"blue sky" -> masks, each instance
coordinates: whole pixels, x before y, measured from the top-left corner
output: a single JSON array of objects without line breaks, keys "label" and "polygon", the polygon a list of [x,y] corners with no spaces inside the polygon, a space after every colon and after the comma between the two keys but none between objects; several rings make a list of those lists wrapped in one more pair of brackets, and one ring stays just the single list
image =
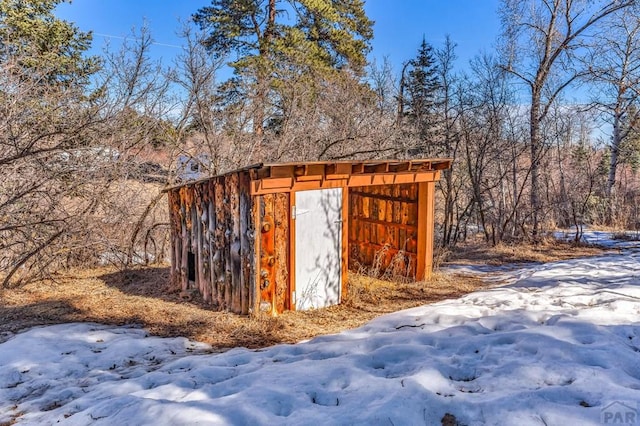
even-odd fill
[{"label": "blue sky", "polygon": [[[388,56],[397,71],[401,63],[415,55],[423,36],[435,47],[439,47],[447,34],[457,43],[458,67],[463,69],[469,60],[482,50],[492,50],[499,31],[499,20],[497,16],[498,0],[367,0],[365,6],[368,17],[375,21],[373,47],[370,59]],[[187,20],[198,8],[211,4],[205,0],[160,1],[156,0],[75,0],[70,4],[63,4],[58,7],[57,16],[76,23],[82,30],[94,32],[94,48],[101,49],[107,39],[112,46],[117,46],[123,37],[129,35],[132,28],[139,28],[145,20],[157,44],[153,48],[153,55],[169,61],[179,52],[180,41],[175,34],[179,26],[178,20]]]}]

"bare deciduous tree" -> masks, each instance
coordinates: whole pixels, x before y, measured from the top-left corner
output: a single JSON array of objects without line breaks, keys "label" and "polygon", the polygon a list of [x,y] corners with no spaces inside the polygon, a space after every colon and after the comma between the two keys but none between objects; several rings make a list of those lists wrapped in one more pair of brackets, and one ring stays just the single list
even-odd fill
[{"label": "bare deciduous tree", "polygon": [[630,160],[620,155],[625,142],[633,136],[634,127],[640,118],[640,21],[636,13],[628,9],[612,15],[607,21],[607,30],[599,33],[595,38],[590,56],[588,58],[588,78],[592,85],[595,95],[591,102],[605,116],[605,121],[611,125],[612,130],[610,146],[610,160],[606,191],[607,197],[615,197],[615,189],[616,177],[619,163]]},{"label": "bare deciduous tree", "polygon": [[584,53],[588,31],[594,29],[603,19],[617,11],[630,7],[635,4],[634,0],[595,1],[577,0],[503,0],[501,11],[503,26],[502,44],[503,42],[504,69],[511,73],[524,83],[530,95],[529,106],[529,133],[531,172],[530,180],[531,224],[531,235],[537,239],[540,229],[540,212],[542,208],[541,185],[541,165],[545,150],[545,142],[541,134],[541,127],[555,101],[564,90],[587,72],[578,66],[576,56]]}]

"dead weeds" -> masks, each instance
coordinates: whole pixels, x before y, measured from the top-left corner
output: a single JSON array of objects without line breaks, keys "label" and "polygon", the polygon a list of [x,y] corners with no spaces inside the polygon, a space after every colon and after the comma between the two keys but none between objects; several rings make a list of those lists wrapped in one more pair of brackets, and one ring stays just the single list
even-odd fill
[{"label": "dead weeds", "polygon": [[[94,322],[116,325],[134,324],[145,328],[153,335],[166,337],[183,336],[193,340],[209,343],[216,349],[236,347],[259,348],[281,343],[293,343],[309,339],[318,335],[335,333],[360,326],[380,315],[460,296],[487,286],[477,277],[451,275],[435,271],[432,281],[412,283],[391,282],[351,273],[349,281],[349,292],[341,305],[315,310],[285,313],[274,318],[263,315],[244,317],[230,313],[213,311],[197,294],[190,300],[181,299],[180,292],[168,287],[169,269],[165,267],[149,267],[123,271],[106,267],[98,269],[75,271],[58,275],[49,280],[32,283],[16,289],[0,289],[0,343],[11,334],[34,326],[70,322]],[[538,246],[500,246],[490,249],[483,247],[467,247],[450,254],[448,261],[493,264],[532,261],[541,262],[602,253],[601,249],[584,247],[575,248],[565,244]]]}]

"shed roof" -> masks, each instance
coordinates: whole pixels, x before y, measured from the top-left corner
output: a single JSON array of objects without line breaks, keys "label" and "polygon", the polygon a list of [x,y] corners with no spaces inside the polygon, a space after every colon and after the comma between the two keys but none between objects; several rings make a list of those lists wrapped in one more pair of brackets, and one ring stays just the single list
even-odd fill
[{"label": "shed roof", "polygon": [[421,181],[420,177],[442,170],[449,169],[453,160],[449,158],[431,158],[423,159],[399,160],[395,159],[375,160],[316,161],[306,162],[274,163],[258,163],[241,168],[219,175],[182,183],[165,188],[166,191],[185,186],[195,185],[218,177],[241,172],[248,172],[253,182],[251,190],[252,194],[300,189],[313,189],[317,187],[328,187],[404,183]]}]

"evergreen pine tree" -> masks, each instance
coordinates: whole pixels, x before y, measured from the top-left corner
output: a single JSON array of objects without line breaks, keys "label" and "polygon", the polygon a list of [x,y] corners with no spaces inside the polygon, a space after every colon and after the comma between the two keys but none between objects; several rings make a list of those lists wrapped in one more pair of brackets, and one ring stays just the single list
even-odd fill
[{"label": "evergreen pine tree", "polygon": [[417,154],[429,153],[435,142],[435,133],[437,129],[438,118],[437,109],[438,105],[437,96],[441,86],[439,81],[437,64],[434,55],[433,47],[423,38],[422,42],[418,51],[416,58],[411,61],[407,77],[405,81],[405,105],[404,112],[415,136],[418,140],[417,148],[413,151]]},{"label": "evergreen pine tree", "polygon": [[65,86],[79,83],[86,84],[89,76],[98,70],[98,58],[83,56],[91,45],[92,37],[90,33],[82,32],[74,24],[55,18],[53,9],[64,0],[0,0],[0,65],[11,67],[15,75],[19,74],[21,79],[35,79],[43,84]]},{"label": "evergreen pine tree", "polygon": [[[370,41],[373,36],[372,27],[374,23],[365,16],[363,0],[212,0],[211,5],[198,9],[193,19],[209,34],[203,43],[212,54],[221,57],[229,56],[231,60],[228,64],[234,69],[233,90],[245,90],[244,98],[253,101],[253,129],[255,134],[261,134],[265,126],[283,114],[282,87],[288,79],[307,79],[309,85],[315,84],[318,80],[329,79],[335,71],[346,69],[358,76],[364,71]],[[274,112],[270,108],[279,110]]]}]

